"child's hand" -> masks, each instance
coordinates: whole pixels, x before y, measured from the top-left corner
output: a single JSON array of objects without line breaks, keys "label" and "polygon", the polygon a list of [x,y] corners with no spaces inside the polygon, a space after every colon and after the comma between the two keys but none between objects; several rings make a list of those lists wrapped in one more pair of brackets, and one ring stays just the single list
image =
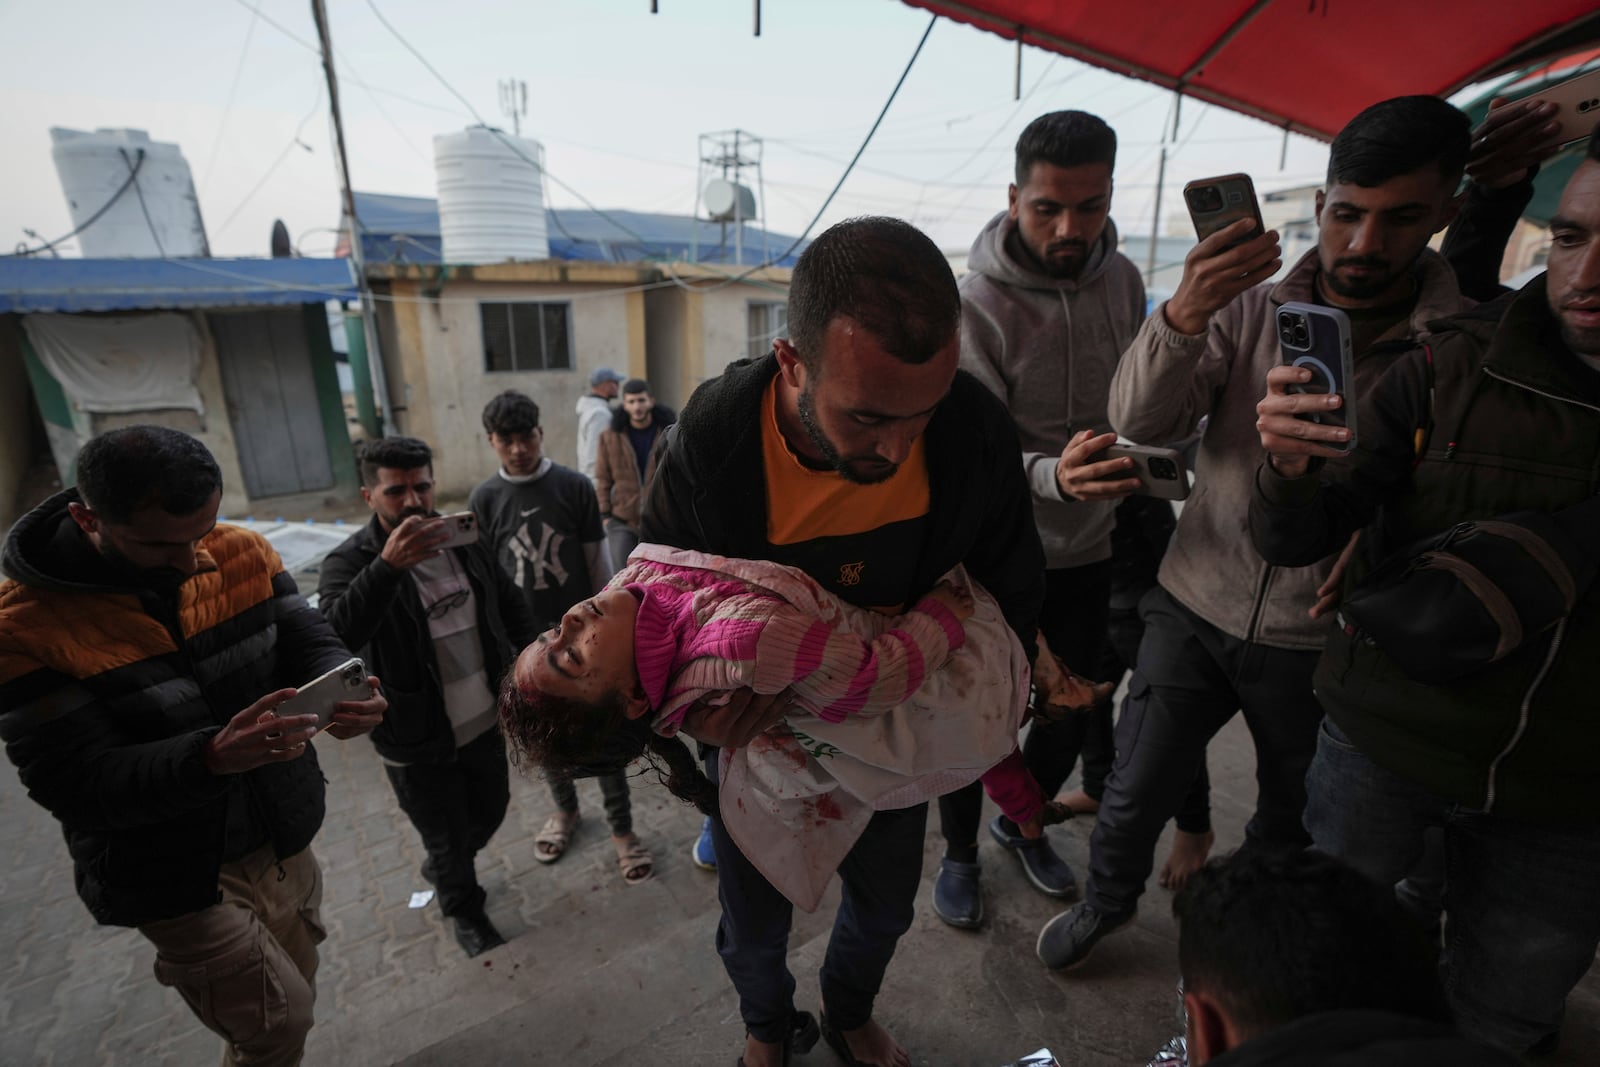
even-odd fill
[{"label": "child's hand", "polygon": [[927,594],[927,598],[938,601],[950,611],[958,621],[964,622],[973,616],[975,608],[974,602],[969,590],[957,587],[948,582],[941,582]]},{"label": "child's hand", "polygon": [[1039,652],[1033,664],[1033,684],[1037,695],[1033,710],[1046,720],[1057,720],[1066,714],[1086,712],[1095,705],[1110,698],[1116,688],[1110,683],[1094,683],[1072,673],[1055,657],[1041,633],[1038,638]]}]

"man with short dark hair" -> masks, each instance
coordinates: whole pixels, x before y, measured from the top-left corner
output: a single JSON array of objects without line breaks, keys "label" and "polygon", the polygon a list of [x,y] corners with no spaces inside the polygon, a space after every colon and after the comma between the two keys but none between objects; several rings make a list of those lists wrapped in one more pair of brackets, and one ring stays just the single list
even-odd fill
[{"label": "man with short dark hair", "polygon": [[[1139,485],[1125,476],[1132,461],[1097,458],[1114,440],[1106,413],[1109,384],[1118,360],[1145,317],[1145,295],[1137,268],[1117,250],[1117,229],[1110,217],[1117,135],[1100,118],[1080,111],[1059,111],[1039,116],[1024,129],[1016,144],[1016,179],[1009,191],[1009,208],[989,221],[972,246],[968,273],[962,278],[961,365],[1001,399],[1017,422],[1034,516],[1046,554],[1045,600],[1038,624],[1051,650],[1066,663],[1088,670],[1100,661],[1108,627],[1112,572],[1112,531],[1117,501]],[[940,800],[940,822],[947,845],[933,893],[934,912],[951,926],[977,927],[983,918],[977,843],[983,792],[976,782]],[[1023,751],[1028,768],[1048,797],[1060,790],[1080,756],[1109,767],[1112,756],[1111,706],[1105,701],[1089,713],[1031,725]],[[1018,857],[1028,883],[1053,898],[1072,895],[1076,878],[1044,838],[1028,840],[1001,814],[988,825],[991,835]],[[1180,820],[1180,843],[1210,829]]]},{"label": "man with short dark hair", "polygon": [[614,413],[607,429],[601,434],[594,479],[600,511],[605,525],[612,566],[620,569],[639,542],[638,528],[644,492],[655,473],[654,448],[664,429],[676,421],[676,414],[669,408],[654,401],[647,382],[642,379],[631,379],[623,385],[621,407]]},{"label": "man with short dark hair", "polygon": [[[555,463],[542,453],[543,436],[538,405],[524,394],[507,390],[487,403],[482,416],[488,440],[501,462],[500,470],[473,490],[468,505],[478,518],[481,535],[522,595],[533,616],[536,633],[556,625],[569,608],[603,589],[613,573],[593,484],[575,471]],[[640,884],[653,876],[653,858],[633,830],[630,795],[625,773],[597,775],[622,877],[627,885]],[[549,784],[558,809],[535,836],[535,860],[553,864],[565,853],[579,821],[578,797],[571,778],[550,777]]]},{"label": "man with short dark hair", "polygon": [[1437,971],[1437,952],[1391,891],[1336,859],[1313,852],[1274,855],[1244,851],[1206,864],[1174,899],[1189,1064],[1235,1067],[1353,1064],[1375,1065],[1452,1064],[1474,1067],[1513,1064],[1511,1058],[1456,1035]]},{"label": "man with short dark hair", "polygon": [[340,636],[388,680],[393,701],[384,725],[374,732],[373,741],[400,806],[421,836],[427,855],[422,874],[437,890],[441,913],[452,922],[455,938],[470,958],[505,942],[485,911],[486,894],[476,879],[474,860],[503,822],[510,795],[505,743],[495,718],[494,697],[500,677],[538,630],[520,594],[482,541],[443,547],[457,530],[452,520],[435,512],[431,448],[416,438],[387,437],[365,443],[360,455],[362,494],[374,517],[333,551],[322,564],[318,606]]},{"label": "man with short dark hair", "polygon": [[600,435],[612,421],[610,401],[618,395],[618,385],[624,381],[623,376],[607,365],[592,371],[588,379],[589,391],[578,399],[576,406],[577,424],[577,470],[593,481],[595,474]]},{"label": "man with short dark hair", "polygon": [[1110,417],[1119,432],[1135,441],[1160,442],[1178,438],[1208,417],[1197,460],[1204,491],[1187,501],[1159,573],[1159,585],[1140,604],[1145,630],[1117,733],[1117,755],[1091,840],[1090,873],[1083,902],[1052,920],[1041,933],[1037,954],[1049,967],[1070,968],[1081,964],[1104,936],[1128,924],[1150,874],[1157,838],[1201,766],[1209,739],[1241,709],[1256,745],[1257,808],[1246,828],[1246,848],[1304,848],[1305,781],[1322,715],[1310,679],[1327,626],[1319,617],[1333,600],[1335,558],[1296,568],[1273,568],[1251,547],[1246,519],[1259,453],[1255,405],[1266,371],[1282,360],[1273,316],[1278,305],[1290,300],[1338,306],[1351,320],[1356,393],[1364,392],[1398,353],[1429,333],[1429,323],[1467,306],[1448,263],[1426,246],[1454,218],[1471,139],[1466,115],[1436,97],[1408,96],[1377,103],[1352,119],[1332,142],[1326,187],[1316,195],[1319,242],[1279,282],[1263,284],[1281,265],[1276,232],[1251,236],[1252,220],[1241,220],[1195,245],[1175,294],[1151,315],[1121,361],[1111,388]]},{"label": "man with short dark hair", "polygon": [[[831,227],[809,246],[793,269],[786,338],[761,360],[740,360],[698,389],[664,443],[646,500],[641,533],[646,541],[795,565],[844,600],[893,613],[925,593],[959,562],[995,596],[1025,648],[1033,653],[1043,562],[1011,421],[1000,401],[958,368],[960,301],[948,263],[928,238],[900,219],[858,218]],[[849,1062],[905,1066],[909,1056],[873,1016],[875,998],[898,939],[912,922],[926,818],[926,805],[877,812],[841,866],[842,900],[820,976],[825,1038]],[[749,1067],[777,1065],[816,1041],[815,1019],[794,1007],[795,982],[785,963],[793,907],[744,857],[719,820],[712,819],[722,913],[716,944],[738,994],[747,1034],[742,1060]],[[741,746],[784,713],[782,694],[691,711],[684,732],[711,745]],[[1046,692],[1057,682],[1052,658],[1040,655],[1035,671]],[[720,750],[711,747],[705,765],[714,778]]]},{"label": "man with short dark hair", "polygon": [[[1307,828],[1316,844],[1383,882],[1394,882],[1415,864],[1429,830],[1441,827],[1445,841],[1446,987],[1463,1031],[1519,1054],[1555,1046],[1567,995],[1592,965],[1600,938],[1600,910],[1592,905],[1600,875],[1600,832],[1593,660],[1600,643],[1600,583],[1582,578],[1600,564],[1600,526],[1594,518],[1600,450],[1600,134],[1595,132],[1552,217],[1548,271],[1519,291],[1434,325],[1427,347],[1408,346],[1359,403],[1359,440],[1348,462],[1325,464],[1333,429],[1293,417],[1337,406],[1329,397],[1291,394],[1304,380],[1295,367],[1272,369],[1260,407],[1259,441],[1268,454],[1256,477],[1249,518],[1255,543],[1268,562],[1299,567],[1362,529],[1363,571],[1391,557],[1411,561],[1419,543],[1453,529],[1469,537],[1474,523],[1532,513],[1562,531],[1559,548],[1526,532],[1509,556],[1527,555],[1567,590],[1544,595],[1570,609],[1537,623],[1539,580],[1512,581],[1498,563],[1481,571],[1484,601],[1505,605],[1482,616],[1510,620],[1488,643],[1494,658],[1449,680],[1425,684],[1411,676],[1404,646],[1382,645],[1342,615],[1315,672],[1317,694],[1326,713],[1308,779]],[[1450,639],[1427,626],[1451,607],[1419,595],[1408,621],[1420,642],[1444,644]]]},{"label": "man with short dark hair", "polygon": [[[216,462],[199,440],[162,426],[133,426],[93,438],[77,456],[78,484],[44,502],[12,527],[0,559],[10,580],[0,583],[0,734],[30,796],[59,819],[73,860],[78,894],[99,923],[137,928],[156,948],[155,978],[179,992],[205,1026],[225,1038],[225,1064],[297,1065],[312,1021],[320,926],[321,870],[309,847],[324,818],[325,786],[312,742],[319,716],[274,712],[304,684],[342,664],[350,654],[317,612],[306,604],[272,548],[260,535],[215,521],[223,483]],[[345,740],[379,725],[386,703],[369,676],[370,698],[340,703],[325,733]]]}]

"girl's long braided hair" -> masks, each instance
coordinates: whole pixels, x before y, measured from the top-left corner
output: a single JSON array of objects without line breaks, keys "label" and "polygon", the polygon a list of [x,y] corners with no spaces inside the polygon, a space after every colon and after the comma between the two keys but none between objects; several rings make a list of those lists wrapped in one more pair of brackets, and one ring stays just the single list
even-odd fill
[{"label": "girl's long braided hair", "polygon": [[520,770],[532,764],[560,777],[581,777],[620,773],[642,755],[671,793],[710,816],[717,812],[717,789],[701,769],[689,747],[677,737],[663,737],[652,731],[647,716],[629,718],[625,713],[626,699],[622,692],[611,693],[594,705],[516,685],[514,665],[501,682],[497,709],[513,762]]}]

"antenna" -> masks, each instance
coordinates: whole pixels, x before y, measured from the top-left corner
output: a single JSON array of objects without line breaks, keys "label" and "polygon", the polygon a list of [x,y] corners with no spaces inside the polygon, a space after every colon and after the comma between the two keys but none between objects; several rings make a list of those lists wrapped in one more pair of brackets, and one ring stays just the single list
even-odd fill
[{"label": "antenna", "polygon": [[741,179],[744,170],[754,170],[757,185],[764,192],[762,161],[764,150],[762,139],[740,129],[699,135],[699,167],[690,260],[699,261],[699,222],[703,219],[721,224],[723,234],[715,261],[726,262],[727,224],[734,224],[734,263],[743,265],[744,222],[759,221],[762,230],[763,260],[770,259],[765,213],[764,195],[759,199]]},{"label": "antenna", "polygon": [[520,119],[527,114],[527,85],[525,81],[517,79],[504,79],[498,82],[499,100],[502,113],[512,121],[514,135],[520,136]]}]

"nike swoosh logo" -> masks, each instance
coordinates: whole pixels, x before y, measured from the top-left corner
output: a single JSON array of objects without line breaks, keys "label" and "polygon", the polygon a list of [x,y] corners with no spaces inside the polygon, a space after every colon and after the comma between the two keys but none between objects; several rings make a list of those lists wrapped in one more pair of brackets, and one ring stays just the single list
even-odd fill
[{"label": "nike swoosh logo", "polygon": [[535,506],[535,507],[521,511],[520,516],[525,518],[541,510],[542,506]]}]

